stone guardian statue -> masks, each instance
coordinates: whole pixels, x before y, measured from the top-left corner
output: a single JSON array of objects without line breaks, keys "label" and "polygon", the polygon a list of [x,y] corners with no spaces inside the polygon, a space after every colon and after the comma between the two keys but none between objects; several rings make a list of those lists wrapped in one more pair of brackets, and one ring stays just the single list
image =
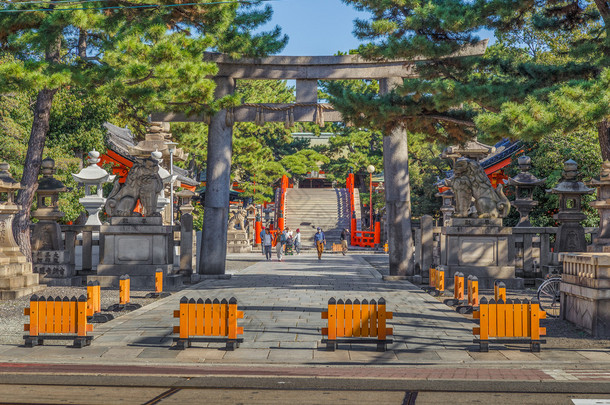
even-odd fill
[{"label": "stone guardian statue", "polygon": [[[129,172],[123,185],[121,185],[117,179],[111,192],[106,201],[105,208],[108,215],[113,216],[141,216],[152,217],[161,215],[156,209],[158,194],[163,189],[163,183],[159,173],[159,165],[157,161],[151,157],[143,159],[137,159],[133,166]],[[137,205],[138,199],[142,206],[142,214],[134,212]]]},{"label": "stone guardian statue", "polygon": [[473,199],[478,218],[503,218],[507,216],[510,210],[510,202],[504,194],[502,184],[494,189],[483,169],[478,162],[465,158],[461,158],[456,161],[454,169],[454,175],[446,181],[447,185],[451,186],[455,197],[456,210],[453,216],[460,218],[468,217],[471,204]]}]

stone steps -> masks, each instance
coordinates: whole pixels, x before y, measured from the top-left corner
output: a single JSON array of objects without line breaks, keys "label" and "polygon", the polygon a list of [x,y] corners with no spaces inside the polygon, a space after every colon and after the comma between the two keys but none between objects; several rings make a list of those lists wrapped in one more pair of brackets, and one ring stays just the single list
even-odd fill
[{"label": "stone steps", "polygon": [[7,290],[0,290],[0,300],[11,300],[19,298],[26,296],[31,295],[45,288],[47,286],[38,284],[39,285],[32,285],[15,289]]},{"label": "stone steps", "polygon": [[288,189],[286,196],[286,211],[285,224],[292,230],[300,229],[303,246],[313,245],[313,236],[316,232],[316,227],[321,227],[325,234],[327,241],[338,242],[342,228],[349,228],[350,223],[349,208],[349,195],[346,189]]},{"label": "stone steps", "polygon": [[0,290],[10,290],[17,289],[34,285],[38,284],[39,275],[32,273],[30,274],[25,274],[8,277],[0,278]]}]

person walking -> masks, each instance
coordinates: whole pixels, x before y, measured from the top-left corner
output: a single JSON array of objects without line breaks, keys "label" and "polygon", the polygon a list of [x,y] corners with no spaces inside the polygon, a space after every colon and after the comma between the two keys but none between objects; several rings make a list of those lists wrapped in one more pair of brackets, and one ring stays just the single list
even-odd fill
[{"label": "person walking", "polygon": [[262,240],[263,248],[265,255],[267,261],[270,261],[272,256],[272,236],[270,233],[269,229],[267,228],[263,236]]},{"label": "person walking", "polygon": [[324,250],[324,247],[326,243],[325,236],[323,232],[320,227],[317,227],[317,232],[314,236],[314,243],[317,249],[318,256],[318,260],[321,260],[321,257]]},{"label": "person walking", "polygon": [[264,237],[266,233],[266,231],[265,227],[262,227],[260,234],[260,237],[262,249],[262,254],[265,255],[265,246],[263,240],[264,242]]},{"label": "person walking", "polygon": [[294,244],[297,255],[300,255],[301,243],[301,236],[300,229],[297,228],[296,230],[296,234],[294,236]]},{"label": "person walking", "polygon": [[287,239],[286,231],[285,230],[281,232],[278,232],[277,234],[276,249],[276,253],[279,261],[281,262],[283,259],[284,251],[284,247],[286,243]]},{"label": "person walking", "polygon": [[343,230],[341,233],[340,237],[342,249],[342,254],[345,256],[348,250],[348,246],[349,232],[347,229],[343,229]]}]

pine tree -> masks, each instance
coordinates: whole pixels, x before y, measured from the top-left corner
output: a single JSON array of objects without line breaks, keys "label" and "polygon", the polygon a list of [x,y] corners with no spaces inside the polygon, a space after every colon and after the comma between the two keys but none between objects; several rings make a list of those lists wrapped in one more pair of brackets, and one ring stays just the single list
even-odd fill
[{"label": "pine tree", "polygon": [[[610,106],[606,97],[610,76],[606,70],[609,60],[610,50],[607,22],[610,17],[610,6],[605,2],[574,1],[488,0],[449,0],[440,2],[389,0],[343,0],[359,9],[372,12],[372,20],[356,20],[355,36],[370,42],[358,50],[365,58],[382,59],[420,59],[415,68],[419,78],[405,79],[402,87],[382,98],[375,92],[354,92],[338,84],[330,86],[333,102],[347,117],[359,125],[386,128],[402,123],[412,132],[420,131],[445,143],[464,140],[480,133],[482,129],[498,137],[510,136],[534,140],[554,129],[573,130],[579,126],[597,124],[603,159],[610,158],[610,124],[606,119],[610,114]],[[479,42],[477,34],[481,29],[492,30],[503,43],[488,48],[484,56],[454,57],[466,48]],[[512,46],[506,46],[506,39],[513,37]]]},{"label": "pine tree", "polygon": [[212,112],[221,105],[235,100],[213,100],[214,82],[208,78],[216,72],[216,66],[203,60],[204,51],[213,49],[233,55],[260,56],[280,50],[286,41],[278,29],[251,35],[251,31],[271,18],[271,7],[259,8],[260,0],[247,3],[205,1],[181,6],[179,1],[153,0],[144,4],[128,1],[87,1],[71,3],[36,2],[5,2],[0,7],[0,50],[13,55],[16,59],[0,63],[0,92],[33,90],[37,92],[33,121],[21,183],[25,188],[18,194],[18,203],[23,207],[14,222],[15,236],[22,250],[29,258],[29,215],[41,162],[54,97],[60,89],[70,87],[120,98],[124,108],[141,118],[153,110],[176,110],[188,113]]}]

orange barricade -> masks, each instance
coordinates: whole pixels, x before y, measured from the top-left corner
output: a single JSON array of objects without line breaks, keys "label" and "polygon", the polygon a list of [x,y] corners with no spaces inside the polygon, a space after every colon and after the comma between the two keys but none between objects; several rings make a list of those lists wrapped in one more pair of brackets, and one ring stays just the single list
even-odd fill
[{"label": "orange barricade", "polygon": [[107,308],[107,311],[111,311],[134,310],[139,308],[142,306],[139,304],[130,304],[130,279],[129,275],[124,275],[119,278],[119,304],[114,304]]},{"label": "orange barricade", "polygon": [[99,281],[87,282],[87,321],[91,323],[104,323],[115,318],[110,314],[101,314],[101,289]]},{"label": "orange barricade", "polygon": [[436,270],[435,279],[435,291],[436,295],[441,295],[444,293],[445,287],[445,271],[443,270]]},{"label": "orange barricade", "polygon": [[30,323],[24,325],[24,331],[29,331],[29,335],[24,335],[25,343],[25,347],[32,347],[36,345],[43,345],[44,340],[74,340],[74,346],[80,348],[90,344],[92,337],[86,334],[92,330],[92,325],[87,324],[87,300],[83,294],[78,299],[75,297],[70,298],[50,297],[47,298],[34,295],[30,299],[30,307],[24,309],[24,315],[29,316]]},{"label": "orange barricade", "polygon": [[340,244],[333,243],[332,248],[332,252],[342,252],[342,245]]},{"label": "orange barricade", "polygon": [[191,346],[191,342],[226,342],[226,350],[233,350],[239,346],[239,343],[243,342],[243,338],[237,338],[237,335],[243,334],[243,327],[237,327],[237,319],[242,319],[245,314],[237,309],[237,300],[233,297],[229,301],[222,299],[223,301],[206,299],[205,302],[201,298],[196,301],[192,298],[190,300],[183,296],[180,301],[180,309],[174,312],[174,317],[179,319],[179,326],[174,326],[174,333],[180,334],[178,338],[174,338],[179,349],[184,349]]},{"label": "orange barricade", "polygon": [[469,276],[468,279],[468,305],[472,306],[473,307],[477,307],[479,304],[478,294],[479,290],[478,285],[478,278],[475,276]]},{"label": "orange barricade", "polygon": [[[377,302],[371,299],[370,304],[366,299],[361,302],[357,299],[352,302],[349,298],[345,302],[340,298],[337,302],[334,298],[330,298],[328,302],[328,311],[322,313],[322,319],[328,319],[328,328],[322,328],[322,334],[329,337],[321,341],[327,344],[327,350],[334,351],[337,347],[337,343],[376,343],[378,352],[387,350],[387,343],[392,343],[392,339],[386,339],[387,335],[393,335],[393,328],[386,327],[386,320],[393,318],[393,312],[386,312],[386,301],[382,298]],[[366,338],[368,337],[377,337],[377,339],[337,339],[340,338]]]},{"label": "orange barricade", "polygon": [[494,298],[496,302],[500,300],[506,301],[506,288],[504,283],[496,280],[494,283]]},{"label": "orange barricade", "polygon": [[466,288],[467,301],[464,305],[460,305],[457,307],[457,311],[464,314],[470,312],[479,306],[479,301],[478,294],[479,290],[478,285],[478,277],[470,275],[467,277]]},{"label": "orange barricade", "polygon": [[101,290],[100,285],[98,281],[92,282],[91,281],[87,283],[87,316],[90,317],[94,316],[97,313],[101,312]]},{"label": "orange barricade", "polygon": [[164,273],[162,269],[157,269],[155,275],[155,292],[151,293],[147,293],[144,298],[164,298],[170,296],[171,294],[167,292],[163,293],[163,287]]},{"label": "orange barricade", "polygon": [[119,284],[119,305],[125,305],[129,304],[130,300],[130,279],[129,275],[124,275],[120,277]]},{"label": "orange barricade", "polygon": [[546,319],[546,312],[541,310],[538,302],[533,299],[531,303],[526,300],[522,302],[518,300],[507,300],[506,304],[502,299],[497,302],[493,299],[488,302],[486,298],[482,298],[478,310],[473,312],[473,319],[479,319],[479,327],[473,328],[473,335],[477,335],[481,338],[473,340],[480,345],[480,351],[487,352],[490,338],[495,338],[492,342],[501,343],[512,343],[525,342],[530,343],[530,349],[534,352],[540,352],[540,343],[547,343],[539,337],[546,334],[546,328],[539,326],[540,319]]},{"label": "orange barricade", "polygon": [[462,302],[464,299],[464,274],[459,272],[454,274],[454,300],[457,300],[457,303]]}]

